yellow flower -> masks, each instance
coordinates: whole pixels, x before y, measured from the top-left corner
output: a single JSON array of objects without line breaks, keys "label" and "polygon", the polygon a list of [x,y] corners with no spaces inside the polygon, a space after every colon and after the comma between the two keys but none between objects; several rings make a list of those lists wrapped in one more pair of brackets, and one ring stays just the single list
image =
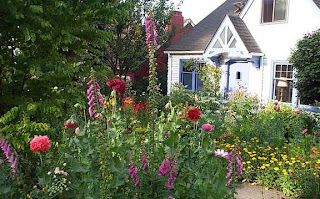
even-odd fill
[{"label": "yellow flower", "polygon": [[278,150],[278,147],[276,147],[275,150]]},{"label": "yellow flower", "polygon": [[245,163],[249,164],[252,162],[248,161]]},{"label": "yellow flower", "polygon": [[286,177],[288,174],[287,172],[283,172],[283,173]]},{"label": "yellow flower", "polygon": [[275,167],[274,170],[277,171],[280,169],[277,167]]},{"label": "yellow flower", "polygon": [[251,166],[248,166],[247,169],[251,169]]},{"label": "yellow flower", "polygon": [[316,163],[319,164],[320,164],[320,159],[318,159]]},{"label": "yellow flower", "polygon": [[257,159],[255,158],[254,156],[252,159],[253,161]]},{"label": "yellow flower", "polygon": [[284,163],[288,164],[291,162],[287,161]]},{"label": "yellow flower", "polygon": [[215,138],[213,141],[215,144],[219,143]]},{"label": "yellow flower", "polygon": [[312,164],[311,163],[310,161],[308,161],[304,163],[308,164]]},{"label": "yellow flower", "polygon": [[267,164],[264,166],[269,167],[270,167],[270,164]]},{"label": "yellow flower", "polygon": [[293,159],[292,164],[296,163],[295,159],[294,161]]},{"label": "yellow flower", "polygon": [[278,161],[278,165],[281,166],[282,164],[281,160],[279,163]]},{"label": "yellow flower", "polygon": [[292,169],[288,169],[288,170],[290,173],[294,171]]},{"label": "yellow flower", "polygon": [[242,154],[240,150],[239,153],[240,156]]},{"label": "yellow flower", "polygon": [[251,152],[246,152],[250,155],[253,153]]},{"label": "yellow flower", "polygon": [[27,198],[31,198],[30,194],[27,194]]},{"label": "yellow flower", "polygon": [[302,168],[303,167],[306,167],[305,163],[301,163]]},{"label": "yellow flower", "polygon": [[270,160],[270,163],[274,163],[274,161],[272,160]]},{"label": "yellow flower", "polygon": [[245,163],[247,162],[242,162],[243,165],[247,164]]},{"label": "yellow flower", "polygon": [[289,158],[293,161],[296,159],[294,158]]},{"label": "yellow flower", "polygon": [[37,187],[37,185],[35,185],[34,184],[33,189],[36,189]]},{"label": "yellow flower", "polygon": [[261,166],[261,169],[265,169],[266,168],[263,164],[263,166]]}]

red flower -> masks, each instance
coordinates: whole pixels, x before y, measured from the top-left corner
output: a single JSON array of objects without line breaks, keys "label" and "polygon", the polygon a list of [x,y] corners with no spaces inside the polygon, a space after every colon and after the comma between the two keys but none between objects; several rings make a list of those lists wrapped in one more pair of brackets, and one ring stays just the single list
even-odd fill
[{"label": "red flower", "polygon": [[188,119],[192,121],[195,121],[201,118],[201,114],[198,108],[192,108],[194,109],[190,109],[188,112]]},{"label": "red flower", "polygon": [[40,136],[35,135],[35,136],[31,142],[30,143],[30,149],[34,152],[40,151],[44,152],[49,150],[51,145],[50,141],[47,135],[43,136],[39,135]]},{"label": "red flower", "polygon": [[77,128],[77,125],[75,123],[71,122],[67,123],[69,122],[65,121],[64,124],[65,127],[68,128]]},{"label": "red flower", "polygon": [[110,80],[106,83],[107,85],[107,86],[116,91],[116,93],[121,95],[124,94],[124,93],[126,89],[126,85],[125,81],[120,80],[115,78],[114,78]]},{"label": "red flower", "polygon": [[212,130],[212,126],[209,124],[203,124],[202,126],[202,130],[206,132],[211,132]]}]

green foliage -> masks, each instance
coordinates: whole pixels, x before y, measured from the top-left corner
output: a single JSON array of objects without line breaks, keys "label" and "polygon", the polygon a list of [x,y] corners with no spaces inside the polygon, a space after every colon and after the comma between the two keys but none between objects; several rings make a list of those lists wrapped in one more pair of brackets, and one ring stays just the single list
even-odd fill
[{"label": "green foliage", "polygon": [[206,65],[199,69],[198,72],[200,79],[203,83],[203,87],[201,89],[201,93],[202,91],[203,95],[215,97],[217,97],[219,96],[220,86],[220,81],[222,73],[222,70],[214,66]]},{"label": "green foliage", "polygon": [[305,35],[303,39],[298,42],[289,59],[296,71],[295,77],[298,79],[295,85],[299,92],[298,95],[301,99],[301,102],[307,104],[313,104],[320,100],[320,30],[315,31],[315,32]]},{"label": "green foliage", "polygon": [[173,105],[174,106],[178,105],[176,106],[182,107],[187,103],[191,105],[195,104],[195,93],[191,92],[187,92],[182,84],[174,84],[172,87],[169,98]]}]

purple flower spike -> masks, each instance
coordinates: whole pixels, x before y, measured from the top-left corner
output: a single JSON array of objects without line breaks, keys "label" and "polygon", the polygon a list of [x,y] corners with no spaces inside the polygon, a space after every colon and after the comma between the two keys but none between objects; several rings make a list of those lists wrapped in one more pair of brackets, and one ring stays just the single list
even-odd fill
[{"label": "purple flower spike", "polygon": [[86,84],[90,86],[89,87],[87,91],[88,97],[89,103],[88,101],[89,109],[89,113],[90,117],[95,118],[96,114],[95,113],[96,110],[94,109],[97,107],[105,108],[104,102],[103,104],[104,99],[101,93],[100,94],[100,89],[101,89],[99,85],[95,79],[93,78]]},{"label": "purple flower spike", "polygon": [[1,136],[0,138],[1,144],[1,148],[6,157],[11,164],[11,167],[13,171],[14,177],[15,179],[17,175],[18,158],[18,156],[15,150],[13,153],[10,151],[10,147],[9,146],[6,142]]}]

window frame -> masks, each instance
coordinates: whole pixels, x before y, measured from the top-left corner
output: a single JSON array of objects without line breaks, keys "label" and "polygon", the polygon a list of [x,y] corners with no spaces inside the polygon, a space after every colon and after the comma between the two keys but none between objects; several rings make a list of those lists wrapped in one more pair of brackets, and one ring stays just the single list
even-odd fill
[{"label": "window frame", "polygon": [[[272,86],[273,84],[272,93],[272,99],[275,99],[279,101],[280,101],[279,95],[276,99],[275,96],[276,97],[277,82],[281,80],[289,83],[288,86],[289,87],[291,86],[289,94],[288,96],[290,101],[283,101],[283,103],[292,103],[293,101],[294,95],[293,97],[294,91],[294,85],[293,87],[294,81],[294,74],[293,65],[290,63],[286,62],[276,61],[277,62],[273,62],[272,67],[273,65],[272,76]],[[281,66],[280,75],[281,76],[277,77],[276,76],[278,70],[275,68],[280,65]],[[286,73],[286,77],[282,77],[283,70],[282,69],[283,66],[286,66],[287,68],[285,71]],[[289,70],[288,71],[288,66],[291,66],[291,70]],[[288,77],[289,72],[291,73],[291,77]]]},{"label": "window frame", "polygon": [[183,69],[183,62],[188,62],[193,60],[194,59],[180,59],[179,80],[179,84],[180,82],[183,86],[183,73],[187,73],[192,74],[192,89],[185,89],[186,91],[195,92],[200,90],[197,90],[197,85],[198,85],[197,81],[198,77],[198,74],[196,70],[196,64],[207,64],[207,61],[203,60],[194,60],[193,69],[192,72],[184,72]]},{"label": "window frame", "polygon": [[260,24],[271,24],[280,23],[284,23],[288,22],[289,10],[289,0],[286,0],[286,7],[285,5],[286,9],[285,18],[284,20],[275,20],[275,10],[276,0],[273,0],[272,15],[272,21],[270,22],[265,22],[263,21],[264,15],[264,1],[266,0],[262,0],[261,3],[261,13]]}]

